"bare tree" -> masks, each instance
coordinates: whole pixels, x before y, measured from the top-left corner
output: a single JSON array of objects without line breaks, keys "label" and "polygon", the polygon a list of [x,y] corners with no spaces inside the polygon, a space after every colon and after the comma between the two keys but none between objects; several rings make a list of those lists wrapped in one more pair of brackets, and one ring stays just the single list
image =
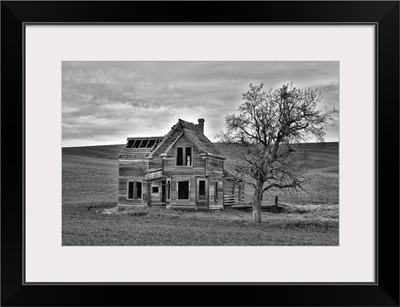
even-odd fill
[{"label": "bare tree", "polygon": [[222,142],[234,143],[240,146],[242,153],[241,157],[235,165],[236,176],[243,178],[252,177],[250,184],[254,185],[253,208],[253,221],[261,224],[261,201],[264,193],[276,189],[283,189],[287,191],[297,191],[302,188],[307,177],[298,163],[299,145],[313,138],[322,143],[326,132],[326,128],[334,122],[332,114],[337,111],[335,109],[322,111],[318,110],[317,106],[323,96],[316,90],[306,89],[302,90],[285,84],[280,88],[264,92],[262,83],[258,85],[250,84],[249,90],[243,94],[243,103],[238,107],[239,115],[226,115],[226,132],[222,132],[218,135]]}]

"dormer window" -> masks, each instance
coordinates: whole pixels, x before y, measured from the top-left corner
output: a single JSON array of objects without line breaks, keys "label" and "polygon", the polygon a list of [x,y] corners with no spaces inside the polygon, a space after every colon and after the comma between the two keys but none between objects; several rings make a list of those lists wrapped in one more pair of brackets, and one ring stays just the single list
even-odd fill
[{"label": "dormer window", "polygon": [[177,156],[176,165],[179,166],[192,166],[192,147],[177,147]]}]

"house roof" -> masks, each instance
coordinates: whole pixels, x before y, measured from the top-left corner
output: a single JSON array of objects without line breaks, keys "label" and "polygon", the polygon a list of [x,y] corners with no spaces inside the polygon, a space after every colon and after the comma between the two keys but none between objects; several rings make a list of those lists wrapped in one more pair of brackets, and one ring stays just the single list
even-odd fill
[{"label": "house roof", "polygon": [[128,137],[126,147],[121,149],[119,153],[119,159],[143,159],[152,153],[164,137],[162,135],[157,137]]},{"label": "house roof", "polygon": [[199,126],[189,122],[179,119],[179,123],[181,123],[184,129],[184,133],[187,138],[194,143],[200,153],[200,154],[204,154],[208,156],[223,159],[225,159],[225,157],[218,149],[203,133]]},{"label": "house roof", "polygon": [[[152,153],[156,154],[155,151],[163,145],[168,139],[174,135],[174,131],[180,128],[183,132],[177,136],[179,137],[174,136],[175,140],[162,152],[159,154],[167,153],[181,136],[185,135],[188,140],[194,144],[201,155],[202,154],[212,157],[221,159],[225,159],[225,157],[211,141],[204,135],[202,130],[198,125],[179,119],[177,123],[173,126],[167,135],[163,137],[135,138],[128,138],[127,146],[120,151],[119,156],[120,159],[143,159],[147,157],[151,157]],[[142,144],[147,141],[144,145]]]}]

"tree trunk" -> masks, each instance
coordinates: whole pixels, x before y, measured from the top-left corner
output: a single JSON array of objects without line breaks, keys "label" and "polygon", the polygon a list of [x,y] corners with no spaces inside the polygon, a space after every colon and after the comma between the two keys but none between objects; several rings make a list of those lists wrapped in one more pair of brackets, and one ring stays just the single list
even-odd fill
[{"label": "tree trunk", "polygon": [[253,200],[253,222],[257,223],[261,223],[262,222],[261,215],[261,209],[262,191],[262,185],[257,185],[257,186],[254,193]]}]

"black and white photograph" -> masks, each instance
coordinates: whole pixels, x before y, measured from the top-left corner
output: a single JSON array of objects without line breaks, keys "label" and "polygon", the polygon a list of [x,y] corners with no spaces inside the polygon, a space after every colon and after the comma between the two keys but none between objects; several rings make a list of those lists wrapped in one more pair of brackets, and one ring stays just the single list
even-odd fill
[{"label": "black and white photograph", "polygon": [[[317,1],[311,6],[305,1],[287,3],[278,1],[234,2],[200,2],[94,1],[84,2],[2,1],[2,67],[2,165],[1,306],[170,306],[191,305],[185,297],[195,297],[192,306],[399,306],[399,195],[398,191],[399,107],[399,1]],[[185,295],[171,295],[171,290],[184,291]]]},{"label": "black and white photograph", "polygon": [[339,246],[339,61],[62,61],[62,246]]}]

